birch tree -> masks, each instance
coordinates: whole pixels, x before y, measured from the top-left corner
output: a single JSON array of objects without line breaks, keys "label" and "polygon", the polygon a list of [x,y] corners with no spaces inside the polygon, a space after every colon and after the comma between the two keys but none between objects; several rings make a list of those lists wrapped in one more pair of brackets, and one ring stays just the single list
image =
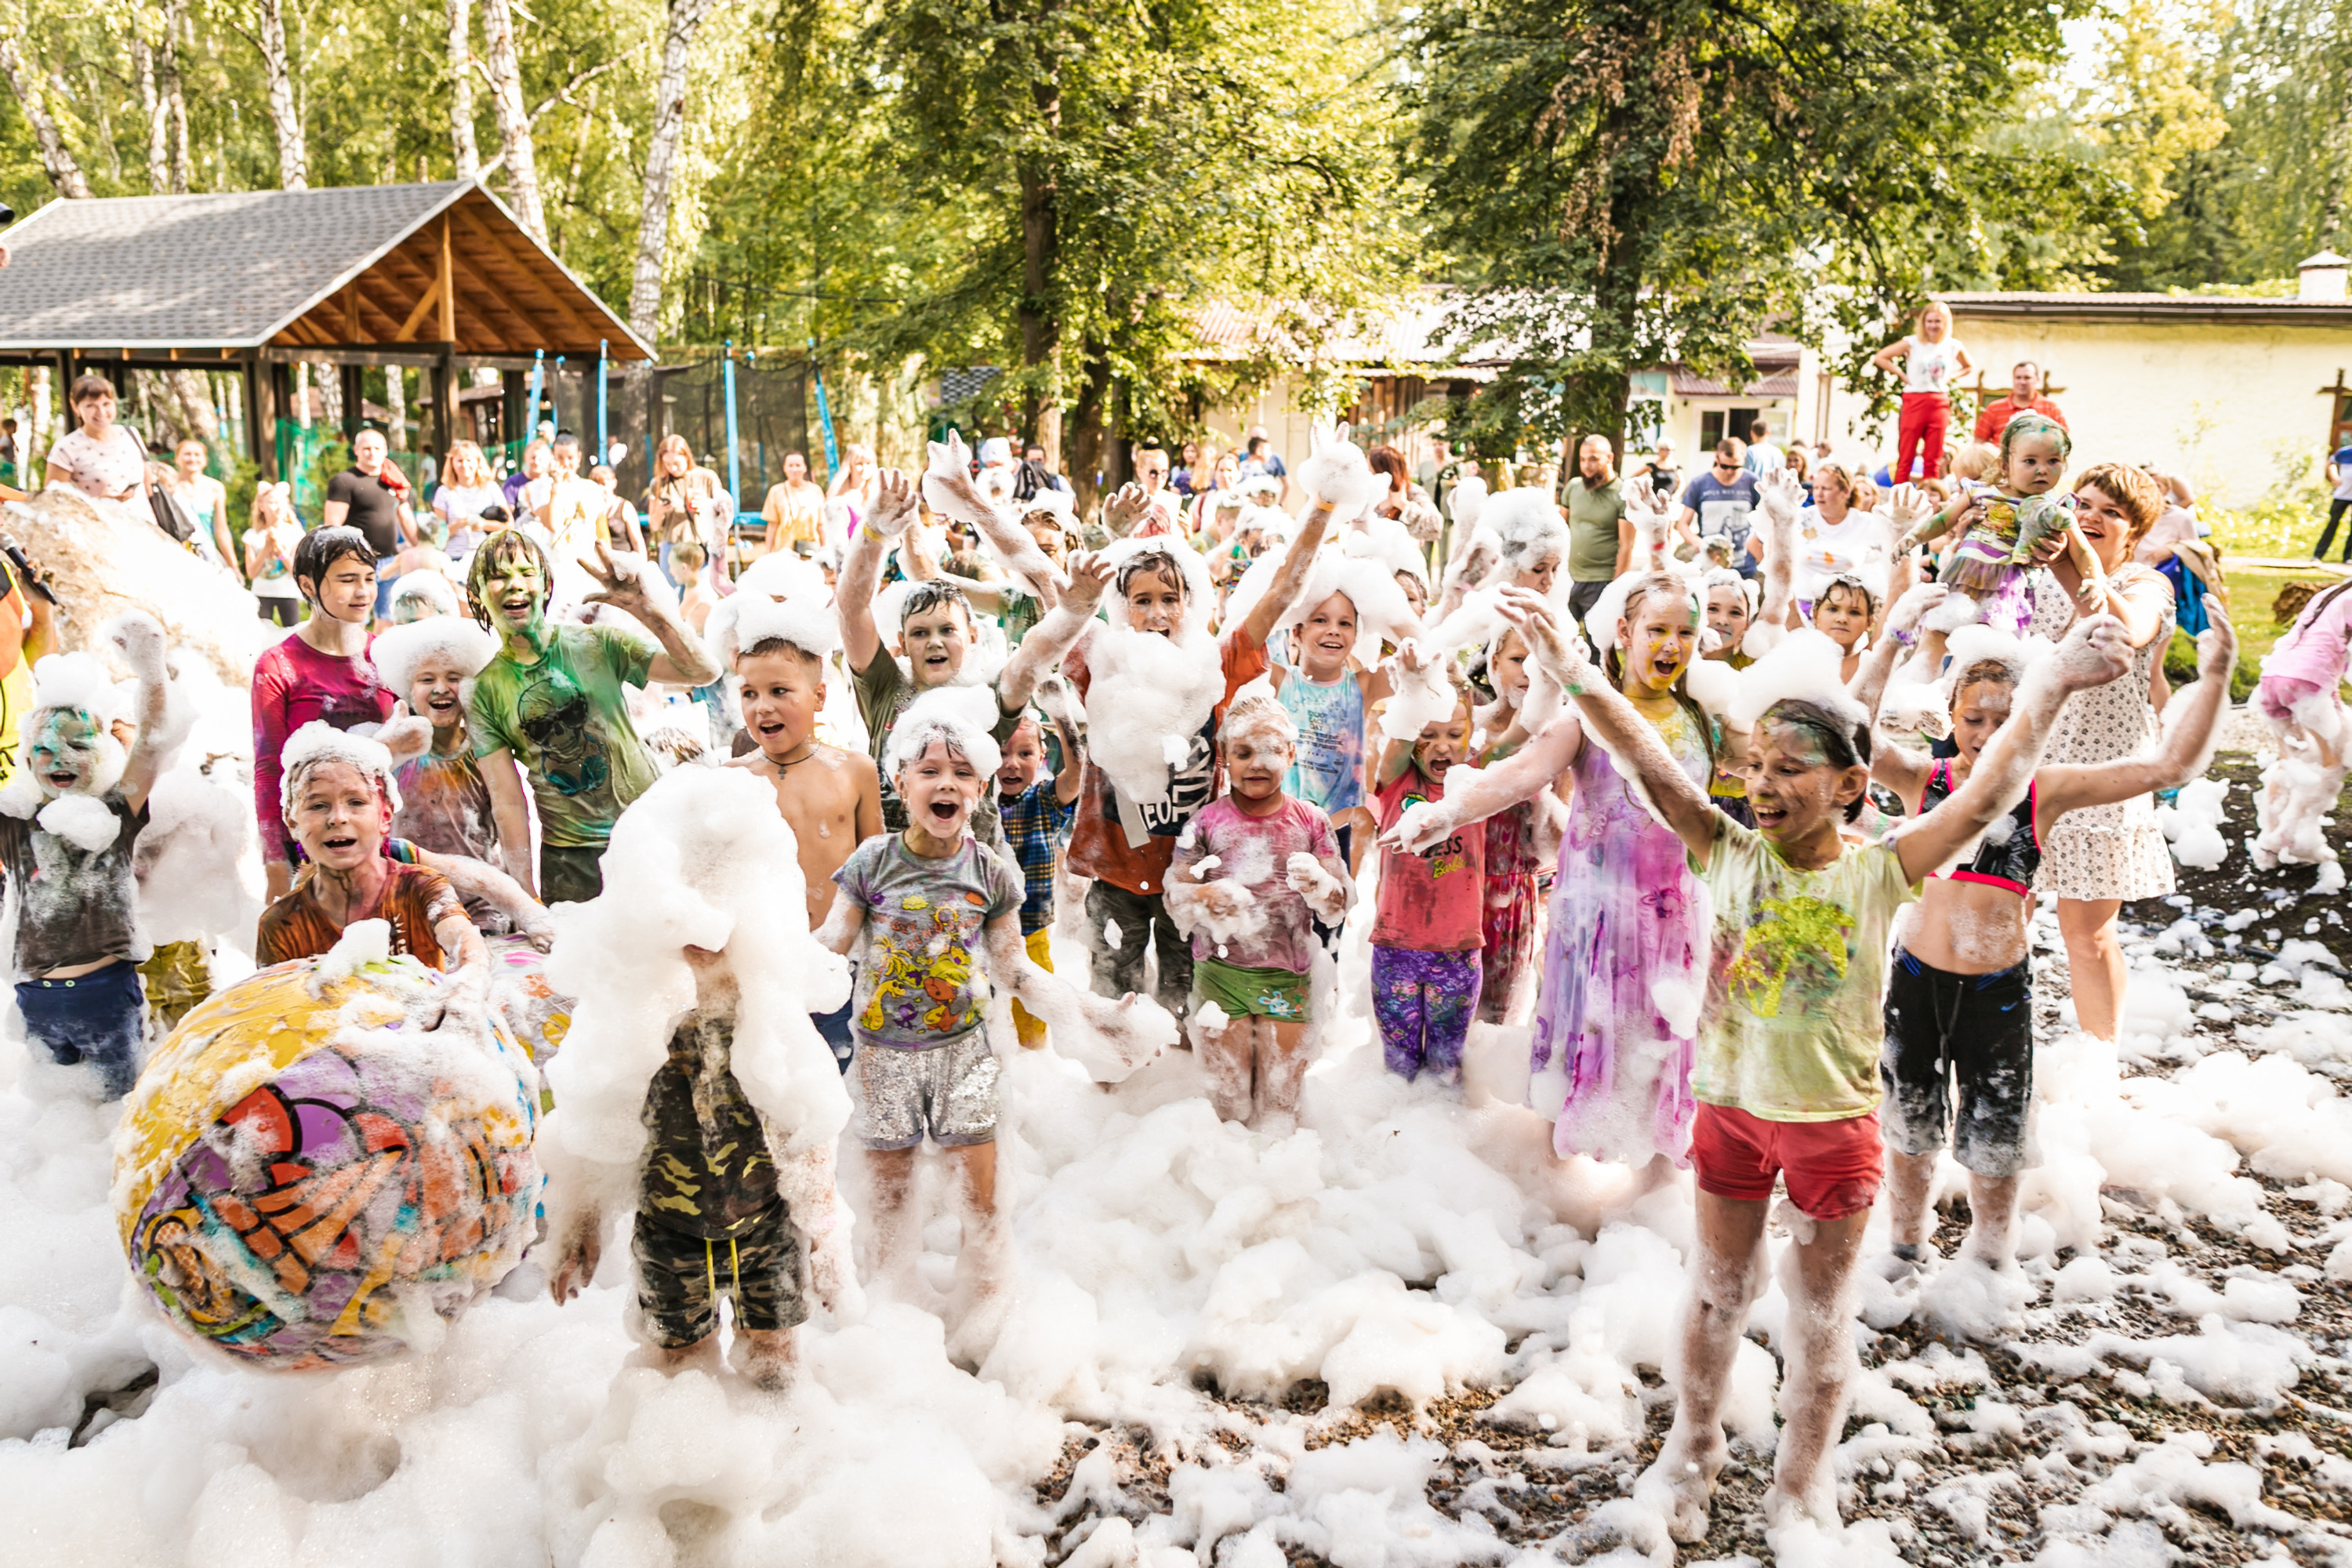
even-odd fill
[{"label": "birch tree", "polygon": [[482,25],[486,47],[484,67],[501,137],[503,165],[517,217],[524,227],[544,244],[548,236],[536,163],[531,119],[524,100],[509,0],[481,0]]},{"label": "birch tree", "polygon": [[470,43],[471,0],[447,0],[446,57],[448,68],[449,114],[456,177],[460,180],[473,180],[478,173],[479,158],[473,123],[472,60]]},{"label": "birch tree", "polygon": [[637,245],[628,310],[631,330],[648,343],[657,336],[675,161],[683,127],[688,71],[693,37],[712,9],[715,0],[668,0],[655,95],[654,116],[647,143]]},{"label": "birch tree", "polygon": [[93,193],[47,108],[44,88],[36,67],[23,54],[17,34],[0,31],[0,74],[5,74],[34,137],[43,170],[59,196],[68,199],[89,199]]}]

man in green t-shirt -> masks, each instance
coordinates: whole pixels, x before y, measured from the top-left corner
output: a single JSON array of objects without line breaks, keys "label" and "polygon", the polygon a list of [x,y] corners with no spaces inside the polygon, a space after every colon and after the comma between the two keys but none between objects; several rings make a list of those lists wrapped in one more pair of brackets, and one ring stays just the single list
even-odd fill
[{"label": "man in green t-shirt", "polygon": [[[899,603],[897,647],[887,646],[872,612],[886,556],[915,519],[915,488],[895,470],[883,471],[875,505],[845,552],[835,595],[856,700],[881,779],[884,827],[895,833],[908,826],[906,812],[884,760],[890,731],[916,697],[933,689],[960,685],[978,642],[971,600],[957,584],[936,577],[912,582]],[[1066,563],[1070,582],[1022,640],[993,682],[999,714],[992,736],[1001,745],[1009,741],[1040,680],[1053,671],[1089,624],[1111,570],[1098,556],[1085,553]],[[993,790],[986,790],[970,828],[980,843],[1005,849]],[[965,470],[950,473],[936,463],[929,475],[958,488],[956,504],[967,508],[987,506]]]},{"label": "man in green t-shirt", "polygon": [[1604,435],[1585,436],[1578,453],[1579,476],[1569,480],[1564,494],[1569,516],[1570,542],[1567,566],[1570,582],[1570,608],[1580,626],[1608,584],[1630,568],[1634,541],[1633,530],[1627,519],[1610,441]]},{"label": "man in green t-shirt", "polygon": [[[499,651],[476,679],[469,709],[474,752],[491,798],[507,870],[544,902],[585,901],[602,892],[601,858],[619,815],[652,784],[659,773],[628,716],[625,689],[656,680],[688,688],[717,679],[716,664],[668,608],[650,597],[633,566],[619,564],[604,542],[595,544],[598,561],[580,563],[601,585],[585,602],[610,605],[652,630],[659,648],[622,627],[551,623],[545,616],[552,573],[547,552],[530,534],[511,528],[495,533],[476,549],[467,584],[476,617],[502,639]],[[527,775],[538,809],[542,846],[535,878],[527,849],[530,837],[517,766]]]}]

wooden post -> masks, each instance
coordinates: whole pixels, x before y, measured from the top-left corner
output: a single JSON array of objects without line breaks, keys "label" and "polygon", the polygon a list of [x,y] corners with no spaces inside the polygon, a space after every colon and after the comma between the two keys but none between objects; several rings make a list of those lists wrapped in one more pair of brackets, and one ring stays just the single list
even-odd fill
[{"label": "wooden post", "polygon": [[279,479],[275,446],[276,398],[272,395],[275,366],[265,364],[257,350],[243,351],[241,378],[249,450],[263,479],[275,481]]},{"label": "wooden post", "polygon": [[345,363],[337,366],[341,386],[343,415],[342,426],[347,443],[354,438],[363,425],[362,406],[364,366],[353,363]]},{"label": "wooden post", "polygon": [[438,289],[439,339],[453,349],[457,341],[451,229],[450,216],[445,212],[440,220],[437,281]]}]

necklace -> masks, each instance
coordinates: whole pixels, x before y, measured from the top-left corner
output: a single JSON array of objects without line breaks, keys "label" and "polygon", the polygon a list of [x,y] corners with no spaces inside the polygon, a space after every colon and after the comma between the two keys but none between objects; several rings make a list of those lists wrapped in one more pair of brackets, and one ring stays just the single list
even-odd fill
[{"label": "necklace", "polygon": [[801,757],[783,760],[772,760],[772,763],[780,773],[813,759],[815,753],[813,743],[804,741],[802,744],[809,748],[806,753]]}]

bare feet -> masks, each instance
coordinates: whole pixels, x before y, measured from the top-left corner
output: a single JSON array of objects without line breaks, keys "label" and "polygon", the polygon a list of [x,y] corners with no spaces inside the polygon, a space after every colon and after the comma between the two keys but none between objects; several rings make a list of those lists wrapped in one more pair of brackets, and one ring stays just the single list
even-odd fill
[{"label": "bare feet", "polygon": [[761,1391],[778,1394],[788,1392],[797,1378],[800,1365],[796,1334],[790,1329],[779,1331],[749,1331],[738,1336],[731,1359],[739,1372]]},{"label": "bare feet", "polygon": [[1728,1446],[1718,1425],[1696,1436],[1686,1431],[1678,1418],[1656,1460],[1636,1481],[1635,1499],[1667,1514],[1669,1533],[1675,1541],[1687,1544],[1703,1541],[1709,1530],[1711,1496],[1717,1478],[1728,1458]]}]

